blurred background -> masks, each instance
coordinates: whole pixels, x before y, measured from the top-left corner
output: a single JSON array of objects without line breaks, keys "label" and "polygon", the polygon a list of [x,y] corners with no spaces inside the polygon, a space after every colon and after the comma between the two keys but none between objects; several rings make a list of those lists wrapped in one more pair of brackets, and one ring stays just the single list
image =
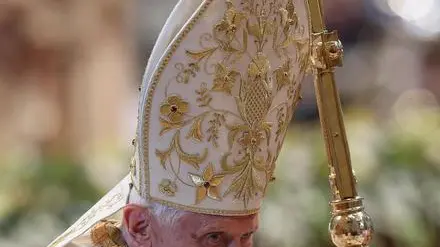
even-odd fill
[{"label": "blurred background", "polygon": [[[71,224],[121,178],[127,173],[131,142],[136,124],[138,89],[148,56],[161,29],[176,0],[39,0],[0,0],[0,247],[43,247]],[[354,168],[359,180],[360,194],[366,198],[366,207],[374,221],[376,232],[373,246],[390,247],[440,247],[440,38],[440,1],[434,0],[325,0],[328,27],[339,30],[345,49],[345,66],[336,72],[341,95]],[[304,99],[291,126],[277,169],[277,182],[272,186],[262,214],[262,228],[256,240],[258,247],[290,247],[331,246],[327,231],[329,216],[329,194],[325,151],[319,124],[312,82],[308,77],[305,88]]]}]

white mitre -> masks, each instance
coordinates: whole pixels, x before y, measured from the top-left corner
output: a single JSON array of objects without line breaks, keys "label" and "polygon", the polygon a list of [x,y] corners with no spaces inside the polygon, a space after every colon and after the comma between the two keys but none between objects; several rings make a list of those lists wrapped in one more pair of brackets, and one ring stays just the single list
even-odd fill
[{"label": "white mitre", "polygon": [[137,134],[134,143],[136,151],[130,166],[130,174],[125,178],[65,232],[52,242],[48,247],[73,246],[119,246],[105,241],[105,236],[112,235],[113,223],[101,221],[117,213],[129,202],[147,206],[153,202],[192,212],[225,216],[250,215],[258,212],[274,170],[276,160],[281,148],[287,128],[299,99],[300,84],[309,65],[310,55],[310,24],[307,0],[180,0],[172,12],[159,36],[148,63],[143,81],[139,105]]}]

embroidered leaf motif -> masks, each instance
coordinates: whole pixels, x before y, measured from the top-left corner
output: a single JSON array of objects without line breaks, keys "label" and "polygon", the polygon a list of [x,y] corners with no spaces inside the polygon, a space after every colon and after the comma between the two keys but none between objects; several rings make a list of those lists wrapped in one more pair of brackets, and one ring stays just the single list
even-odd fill
[{"label": "embroidered leaf motif", "polygon": [[204,137],[203,135],[202,128],[203,117],[199,117],[195,119],[186,137],[187,139],[191,138],[200,142],[201,142]]},{"label": "embroidered leaf motif", "polygon": [[212,144],[214,147],[218,147],[218,143],[217,141],[219,137],[219,129],[222,125],[223,122],[225,122],[225,116],[222,114],[218,113],[214,113],[214,118],[212,119],[208,122],[210,126],[207,131],[207,132],[209,135],[207,140],[212,143]]},{"label": "embroidered leaf motif", "polygon": [[162,127],[161,131],[160,131],[159,135],[163,135],[165,133],[173,129],[177,129],[182,127],[182,123],[181,122],[177,123],[173,123],[163,118],[160,118],[160,123]]},{"label": "embroidered leaf motif", "polygon": [[179,70],[180,71],[176,77],[176,81],[179,83],[181,83],[188,84],[191,78],[194,78],[199,70],[200,72],[200,67],[198,63],[190,63],[187,65],[181,64],[183,63],[179,63],[175,65],[175,68]]},{"label": "embroidered leaf motif", "polygon": [[244,125],[235,125],[237,126],[228,127],[229,131],[228,136],[228,143],[230,147],[231,149],[233,145],[233,144],[236,139],[236,137],[239,133],[248,129],[248,127]]},{"label": "embroidered leaf motif", "polygon": [[175,194],[177,191],[177,187],[176,183],[172,181],[169,179],[162,179],[161,183],[159,185],[159,191],[163,194],[167,196],[171,197],[175,196]]},{"label": "embroidered leaf motif", "polygon": [[243,31],[243,48],[242,52],[246,52],[248,48],[248,34],[244,28]]},{"label": "embroidered leaf motif", "polygon": [[278,67],[274,72],[278,91],[282,89],[284,86],[288,85],[292,82],[291,77],[292,77],[291,72],[291,60],[289,59],[287,59],[282,66]]},{"label": "embroidered leaf motif", "polygon": [[238,164],[233,165],[229,165],[227,160],[231,153],[229,152],[222,156],[221,163],[220,162],[223,172],[225,172],[227,174],[234,174],[242,170],[244,168]]},{"label": "embroidered leaf motif", "polygon": [[164,151],[163,152],[156,149],[155,155],[159,158],[161,166],[166,170],[166,162],[169,158],[172,150],[168,150]]},{"label": "embroidered leaf motif", "polygon": [[248,203],[250,199],[254,197],[256,192],[260,191],[263,192],[263,188],[256,182],[256,176],[251,163],[252,163],[248,156],[247,158],[241,160],[241,164],[237,164],[243,167],[239,174],[234,178],[231,184],[224,194],[223,197],[228,195],[234,191],[234,198],[243,201],[245,208],[247,208]]},{"label": "embroidered leaf motif", "polygon": [[212,100],[212,98],[207,87],[207,85],[205,82],[201,84],[200,89],[196,90],[195,91],[197,95],[196,101],[200,104],[197,105],[200,107],[205,107],[209,105]]},{"label": "embroidered leaf motif", "polygon": [[212,89],[212,91],[218,92],[222,92],[226,93],[230,95],[232,94],[232,89],[235,85],[236,79],[240,74],[237,72],[233,70],[228,69],[224,64],[220,63],[216,65],[214,81]]},{"label": "embroidered leaf motif", "polygon": [[269,123],[262,123],[262,129],[265,131],[267,143],[268,146],[270,143],[271,135],[271,131],[272,125]]},{"label": "embroidered leaf motif", "polygon": [[280,136],[282,135],[287,128],[286,119],[286,114],[284,113],[285,109],[286,108],[282,107],[277,111],[277,117],[278,125],[275,135],[276,133],[275,141],[279,141]]},{"label": "embroidered leaf motif", "polygon": [[204,182],[203,178],[200,176],[193,174],[190,173],[189,176],[192,182],[197,186],[202,186]]},{"label": "embroidered leaf motif", "polygon": [[212,47],[214,48],[209,48],[199,52],[192,51],[186,50],[186,55],[193,59],[197,61],[199,61],[205,58],[209,57],[216,51],[217,47]]},{"label": "embroidered leaf motif", "polygon": [[203,163],[207,156],[208,151],[206,147],[202,155],[198,154],[190,154],[183,151],[181,146],[180,143],[179,137],[180,135],[180,131],[177,131],[174,136],[172,140],[168,149],[164,151],[159,151],[161,150],[156,149],[156,155],[160,160],[161,165],[166,169],[165,162],[170,158],[171,152],[175,151],[177,154],[180,160],[185,162],[185,163],[194,167],[194,168],[198,170],[200,169],[199,164]]},{"label": "embroidered leaf motif", "polygon": [[207,156],[208,150],[206,147],[202,155],[198,154],[189,154],[183,151],[180,144],[179,136],[176,134],[174,138],[172,144],[173,142],[176,151],[180,159],[193,167],[198,170],[200,169],[199,164],[203,163]]}]

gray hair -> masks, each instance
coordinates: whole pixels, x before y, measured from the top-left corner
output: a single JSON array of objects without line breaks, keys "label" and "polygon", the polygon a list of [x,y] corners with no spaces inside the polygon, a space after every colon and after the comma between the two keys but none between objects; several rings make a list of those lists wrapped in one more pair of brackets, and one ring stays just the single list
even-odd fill
[{"label": "gray hair", "polygon": [[149,209],[150,213],[156,217],[161,225],[166,226],[174,226],[177,221],[184,215],[188,213],[187,211],[181,210],[156,202],[151,201],[144,198],[135,190],[131,190],[131,186],[129,193],[127,200],[127,204],[133,204],[137,205],[142,206]]},{"label": "gray hair", "polygon": [[156,216],[160,223],[161,224],[167,226],[174,226],[177,221],[184,215],[188,213],[188,212],[171,207],[159,203],[153,202],[155,203],[151,203],[148,207],[149,208],[151,213]]}]

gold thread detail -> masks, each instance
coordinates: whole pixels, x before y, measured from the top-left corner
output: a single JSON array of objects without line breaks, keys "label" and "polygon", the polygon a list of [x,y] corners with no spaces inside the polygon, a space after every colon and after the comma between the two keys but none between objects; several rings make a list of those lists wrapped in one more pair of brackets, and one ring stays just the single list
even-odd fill
[{"label": "gold thread detail", "polygon": [[[153,78],[153,81],[149,87],[147,99],[145,103],[144,116],[144,128],[142,128],[148,132],[143,133],[144,151],[144,163],[147,169],[145,169],[144,180],[149,181],[148,156],[148,138],[149,132],[148,124],[149,114],[151,110],[152,98],[156,87],[160,80],[161,75],[168,63],[172,55],[176,51],[184,37],[187,35],[197,21],[212,2],[212,0],[206,0],[201,6],[194,17],[192,19],[184,28],[183,32],[180,32],[179,36],[172,44],[168,50],[167,54],[161,63]],[[258,211],[258,209],[242,210],[237,212],[226,210],[219,210],[195,208],[190,206],[182,205],[176,203],[165,201],[155,198],[150,197],[148,190],[142,189],[141,195],[146,198],[150,198],[151,200],[160,202],[164,204],[179,208],[187,209],[196,212],[210,213],[224,215],[243,215]],[[256,110],[248,110],[247,113],[250,114],[249,119],[261,119],[261,108]],[[253,26],[253,34],[259,39],[264,32],[262,34],[261,29],[258,33]],[[220,47],[224,50],[227,49],[234,49],[226,43],[226,47]],[[261,47],[263,42],[261,38],[258,42]],[[148,183],[141,183],[141,187],[145,187]],[[305,49],[308,56],[310,49]],[[309,18],[308,25],[310,26],[310,16]],[[267,25],[270,26],[270,22],[263,25]],[[259,94],[264,91],[258,90]],[[308,28],[310,38],[310,28],[309,29]],[[305,55],[301,57],[309,57]],[[303,63],[308,64],[308,61]],[[244,135],[242,140],[245,140]],[[260,131],[257,136],[261,134]],[[311,11],[307,8],[308,12]],[[309,47],[311,46],[309,41]],[[264,128],[271,127],[269,126]]]},{"label": "gold thread detail", "polygon": [[91,231],[91,239],[94,247],[128,247],[122,235],[122,233],[118,225],[119,223],[116,221],[102,220],[93,227]]},{"label": "gold thread detail", "polygon": [[58,246],[58,244],[62,242],[67,238],[74,234],[87,230],[86,228],[87,224],[93,220],[100,220],[94,218],[98,212],[106,209],[110,209],[119,202],[124,199],[123,193],[117,193],[103,202],[95,204],[91,209],[87,212],[65,232],[61,235],[51,244],[47,247],[53,247]]},{"label": "gold thread detail", "polygon": [[219,191],[219,187],[223,180],[225,176],[221,174],[215,174],[215,172],[213,164],[209,164],[204,170],[202,175],[192,174],[194,173],[189,173],[189,176],[192,182],[197,186],[196,191],[196,199],[195,204],[198,204],[207,197],[219,201],[222,199]]},{"label": "gold thread detail", "polygon": [[163,194],[169,197],[174,197],[177,191],[177,187],[176,183],[172,181],[169,179],[162,179],[161,183],[159,185],[159,191]]}]

